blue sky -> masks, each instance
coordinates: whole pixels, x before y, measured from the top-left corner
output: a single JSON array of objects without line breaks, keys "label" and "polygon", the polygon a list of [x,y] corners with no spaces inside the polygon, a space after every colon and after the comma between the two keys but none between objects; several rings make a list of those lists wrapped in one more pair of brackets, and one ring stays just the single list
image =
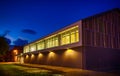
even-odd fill
[{"label": "blue sky", "polygon": [[[31,42],[44,36],[45,36],[70,24],[76,22],[76,21],[87,17],[113,8],[120,8],[120,0],[0,0],[0,34],[2,34],[7,30],[11,31],[5,36],[13,41],[19,38],[27,40],[30,42]],[[33,31],[35,33],[29,33],[29,30]],[[22,31],[24,30],[27,30],[27,32]]]}]

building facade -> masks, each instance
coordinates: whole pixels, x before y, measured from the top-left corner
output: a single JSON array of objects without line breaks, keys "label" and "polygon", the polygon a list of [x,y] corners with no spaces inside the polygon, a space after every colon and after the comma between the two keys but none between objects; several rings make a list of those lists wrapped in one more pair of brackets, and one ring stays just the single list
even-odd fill
[{"label": "building facade", "polygon": [[33,42],[26,45],[24,47],[23,55],[22,55],[24,63],[30,63],[35,64],[48,65],[61,66],[79,68],[83,69],[98,70],[107,70],[114,69],[119,67],[120,69],[120,60],[119,62],[120,54],[120,10],[118,9],[115,9],[99,14],[80,20],[70,25],[51,34]]},{"label": "building facade", "polygon": [[7,53],[5,57],[7,63],[8,62],[18,62],[19,60],[19,56],[17,56],[21,53],[23,53],[23,47],[21,46],[14,46],[8,51],[7,52]]}]

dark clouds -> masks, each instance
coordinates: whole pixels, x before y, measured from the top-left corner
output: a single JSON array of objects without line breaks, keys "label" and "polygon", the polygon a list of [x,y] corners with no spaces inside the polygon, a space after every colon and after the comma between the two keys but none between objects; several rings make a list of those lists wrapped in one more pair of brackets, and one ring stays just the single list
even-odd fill
[{"label": "dark clouds", "polygon": [[34,35],[38,34],[37,33],[36,31],[29,29],[23,29],[22,32],[23,33]]},{"label": "dark clouds", "polygon": [[24,40],[19,38],[17,40],[13,41],[14,45],[19,46],[23,46],[28,43],[28,40]]}]

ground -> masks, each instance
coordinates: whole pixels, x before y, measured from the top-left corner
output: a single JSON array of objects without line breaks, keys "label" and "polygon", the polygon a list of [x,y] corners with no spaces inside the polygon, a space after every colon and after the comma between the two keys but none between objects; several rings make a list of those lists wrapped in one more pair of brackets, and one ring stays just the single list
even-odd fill
[{"label": "ground", "polygon": [[115,74],[102,72],[98,72],[94,71],[84,70],[72,68],[61,67],[55,66],[42,65],[30,64],[26,64],[10,63],[0,63],[0,75],[3,76],[118,76]]},{"label": "ground", "polygon": [[31,67],[25,66],[14,64],[6,64],[2,63],[1,65],[0,63],[0,75],[3,76],[54,76],[58,75],[62,76],[62,74],[56,74],[52,72],[54,71],[44,69]]}]

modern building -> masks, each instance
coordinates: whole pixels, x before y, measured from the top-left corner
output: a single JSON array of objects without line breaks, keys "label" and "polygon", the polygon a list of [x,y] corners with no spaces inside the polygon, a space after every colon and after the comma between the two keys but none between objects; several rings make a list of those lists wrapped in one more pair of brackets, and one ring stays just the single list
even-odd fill
[{"label": "modern building", "polygon": [[61,66],[78,68],[92,70],[109,70],[113,69],[120,68],[120,59],[119,61],[120,55],[120,10],[118,9],[113,9],[96,15],[83,19],[82,19],[70,25],[44,37],[40,39],[28,44],[24,46],[24,51],[22,56],[23,58],[24,63],[28,63],[46,65]]}]

